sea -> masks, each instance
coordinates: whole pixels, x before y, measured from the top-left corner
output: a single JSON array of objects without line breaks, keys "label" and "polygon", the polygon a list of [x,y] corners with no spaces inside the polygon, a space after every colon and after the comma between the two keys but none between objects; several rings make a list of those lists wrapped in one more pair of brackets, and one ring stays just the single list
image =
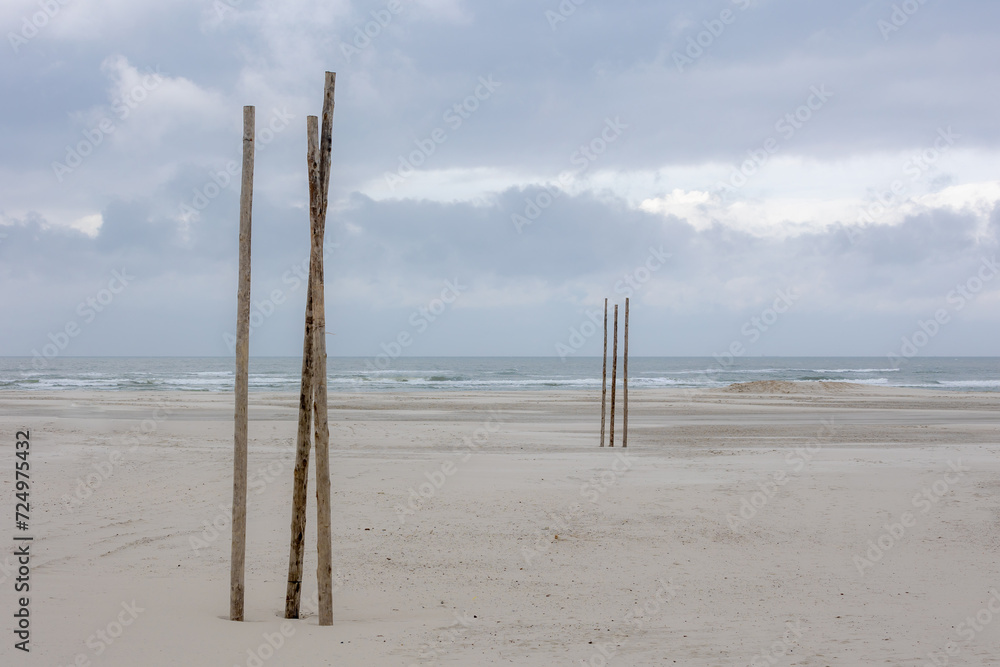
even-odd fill
[{"label": "sea", "polygon": [[[1000,391],[1000,357],[933,357],[904,359],[897,366],[884,357],[751,357],[718,360],[711,357],[629,357],[629,389],[673,387],[682,388],[718,388],[737,383],[761,380],[854,382],[867,385],[965,391]],[[602,380],[601,357],[407,357],[373,359],[330,357],[328,361],[328,391],[502,391],[600,388]],[[80,389],[114,391],[174,390],[200,392],[226,392],[234,389],[234,357],[60,357],[52,358],[0,357],[0,390],[39,391]],[[289,357],[256,357],[250,359],[249,384],[251,391],[296,392],[300,387],[301,359]],[[618,376],[620,386],[623,369],[619,359]],[[609,383],[613,367],[609,359],[608,372]]]}]

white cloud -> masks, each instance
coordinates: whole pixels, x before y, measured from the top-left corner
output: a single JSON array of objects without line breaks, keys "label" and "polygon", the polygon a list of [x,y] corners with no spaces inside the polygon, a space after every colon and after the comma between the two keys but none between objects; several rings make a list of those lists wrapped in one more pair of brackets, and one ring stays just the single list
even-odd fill
[{"label": "white cloud", "polygon": [[96,238],[99,233],[104,221],[102,214],[98,213],[82,217],[69,225],[69,226],[82,232],[92,238]]},{"label": "white cloud", "polygon": [[109,80],[109,107],[105,112],[118,126],[112,138],[119,149],[143,153],[159,145],[168,133],[195,128],[200,132],[232,125],[232,111],[240,106],[230,101],[222,93],[204,88],[181,76],[171,76],[148,66],[141,70],[120,54],[107,58],[100,67]]}]

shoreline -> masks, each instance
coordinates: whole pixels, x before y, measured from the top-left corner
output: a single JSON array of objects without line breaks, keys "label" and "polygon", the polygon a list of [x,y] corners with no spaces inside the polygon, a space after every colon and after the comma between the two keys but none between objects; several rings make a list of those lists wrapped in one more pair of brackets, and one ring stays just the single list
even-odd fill
[{"label": "shoreline", "polygon": [[[1000,359],[919,358],[897,368],[878,358],[753,358],[726,365],[710,358],[680,358],[632,357],[629,366],[629,388],[637,392],[653,389],[712,390],[738,383],[761,382],[791,383],[795,387],[806,387],[814,381],[844,387],[860,384],[877,388],[1000,392]],[[328,358],[328,389],[330,393],[376,392],[593,390],[602,387],[601,358],[447,358],[401,357],[387,370],[367,366],[363,358]],[[181,389],[195,391],[233,391],[234,369],[231,358],[181,359],[165,358],[91,359],[65,358],[46,370],[27,370],[11,359],[0,359],[0,390],[26,390],[83,389],[133,391]],[[292,358],[258,358],[251,364],[249,380],[250,392],[296,392],[301,382],[301,365]]]}]

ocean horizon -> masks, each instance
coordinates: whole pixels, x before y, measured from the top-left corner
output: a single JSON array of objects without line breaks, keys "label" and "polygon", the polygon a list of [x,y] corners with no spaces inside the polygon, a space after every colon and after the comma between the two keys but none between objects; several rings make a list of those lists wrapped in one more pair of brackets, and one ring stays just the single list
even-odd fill
[{"label": "ocean horizon", "polygon": [[[629,357],[629,388],[720,388],[736,383],[764,380],[850,382],[874,386],[966,391],[1000,391],[1000,357],[926,357],[901,360],[898,365],[882,357],[758,357],[728,359],[709,357]],[[601,387],[602,357],[553,357],[328,357],[328,391],[470,391],[572,389],[595,389]],[[77,389],[119,391],[171,390],[213,392],[233,391],[234,357],[59,357],[42,361],[28,357],[0,357],[0,390],[60,390]],[[301,357],[250,357],[249,387],[253,391],[299,391]],[[619,357],[618,380],[620,387],[624,368]],[[608,383],[613,366],[608,358]]]}]

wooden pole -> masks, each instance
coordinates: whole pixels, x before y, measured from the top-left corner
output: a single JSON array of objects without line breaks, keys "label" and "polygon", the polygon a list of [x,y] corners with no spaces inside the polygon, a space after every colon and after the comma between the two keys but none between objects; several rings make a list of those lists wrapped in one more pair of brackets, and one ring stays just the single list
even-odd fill
[{"label": "wooden pole", "polygon": [[602,376],[602,403],[601,426],[601,438],[600,447],[605,447],[605,428],[607,376],[607,346],[608,334],[607,330],[608,318],[608,298],[604,299],[604,340],[603,353]]},{"label": "wooden pole", "polygon": [[628,419],[628,347],[629,325],[629,298],[625,298],[624,332],[623,337],[624,341],[623,358],[623,416],[622,439],[622,448],[627,447]]},{"label": "wooden pole", "polygon": [[[310,454],[314,388],[313,383],[314,345],[313,293],[311,283],[307,288],[307,292],[298,424],[293,482],[293,504],[288,578],[286,594],[285,619],[299,618],[304,551],[304,538],[306,523],[308,472]],[[312,265],[311,238],[310,232],[310,275],[316,270]]]},{"label": "wooden pole", "polygon": [[[314,168],[314,161],[310,160],[311,179],[315,182],[315,195],[311,194],[311,202],[315,202],[312,225],[312,261],[318,270],[311,277],[314,288],[314,354],[315,368],[314,421],[316,456],[318,533],[318,562],[317,566],[319,617],[319,625],[328,626],[333,624],[332,542],[331,521],[331,487],[329,461],[329,434],[328,413],[323,250],[331,161],[335,82],[335,73],[326,72],[322,118],[322,127],[318,148],[318,165]],[[316,146],[316,121],[315,116],[309,123],[310,146]]]},{"label": "wooden pole", "polygon": [[614,447],[615,408],[616,402],[616,384],[617,362],[618,355],[617,351],[618,347],[618,304],[614,305],[614,329],[613,340],[612,371],[611,394],[610,421],[609,438],[609,447]]},{"label": "wooden pole", "polygon": [[234,436],[234,463],[232,517],[231,579],[230,620],[237,621],[244,620],[247,473],[248,461],[248,373],[251,270],[251,231],[254,161],[255,106],[244,106],[243,152],[239,234],[239,272],[237,298],[237,323]]}]

